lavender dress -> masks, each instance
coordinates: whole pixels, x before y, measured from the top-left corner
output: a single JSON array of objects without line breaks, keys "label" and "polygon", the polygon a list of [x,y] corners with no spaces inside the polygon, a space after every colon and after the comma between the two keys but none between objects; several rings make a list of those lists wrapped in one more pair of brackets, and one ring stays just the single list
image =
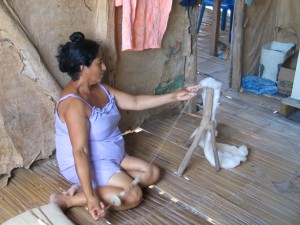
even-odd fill
[{"label": "lavender dress", "polygon": [[101,88],[105,91],[108,97],[109,101],[106,106],[101,109],[91,105],[81,97],[73,94],[66,95],[59,100],[56,105],[55,116],[56,117],[55,124],[55,130],[56,156],[59,167],[62,174],[69,182],[80,185],[80,182],[76,172],[72,149],[68,131],[66,124],[60,120],[57,109],[59,103],[68,98],[77,98],[83,101],[92,109],[92,113],[89,119],[90,125],[89,147],[90,151],[90,162],[93,188],[106,185],[108,180],[116,173],[121,170],[120,167],[120,163],[126,154],[124,148],[124,139],[118,127],[118,125],[120,118],[120,114],[116,105],[114,97],[108,92],[102,84],[99,84]]}]

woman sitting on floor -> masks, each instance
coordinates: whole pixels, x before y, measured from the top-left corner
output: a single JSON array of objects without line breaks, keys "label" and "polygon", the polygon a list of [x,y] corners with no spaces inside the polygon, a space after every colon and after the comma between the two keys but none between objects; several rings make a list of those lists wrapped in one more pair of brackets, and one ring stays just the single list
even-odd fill
[{"label": "woman sitting on floor", "polygon": [[60,70],[67,73],[71,79],[62,92],[61,96],[56,105],[55,112],[56,119],[55,124],[56,154],[57,160],[61,173],[66,179],[74,184],[68,191],[61,193],[53,193],[50,197],[50,201],[58,204],[63,210],[75,206],[87,206],[88,211],[95,221],[101,219],[105,216],[105,205],[111,204],[111,196],[117,195],[132,184],[133,179],[138,178],[139,185],[134,185],[125,196],[121,197],[122,205],[110,207],[114,210],[125,210],[138,206],[142,199],[142,188],[155,183],[159,180],[160,172],[158,167],[141,159],[127,155],[124,148],[124,139],[118,127],[120,116],[118,108],[125,110],[143,110],[148,109],[176,101],[183,101],[195,96],[200,85],[191,86],[171,93],[160,95],[142,95],[134,96],[115,89],[105,84],[101,83],[106,67],[103,61],[101,49],[95,41],[86,39],[82,33],[76,32],[70,36],[70,42],[60,46],[57,58]]}]

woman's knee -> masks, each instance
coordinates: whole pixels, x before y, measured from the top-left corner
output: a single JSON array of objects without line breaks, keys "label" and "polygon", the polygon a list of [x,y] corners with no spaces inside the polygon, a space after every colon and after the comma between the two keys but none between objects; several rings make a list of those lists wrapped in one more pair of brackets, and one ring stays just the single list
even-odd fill
[{"label": "woman's knee", "polygon": [[138,186],[133,187],[130,191],[129,191],[127,195],[124,196],[126,203],[130,205],[131,208],[138,206],[141,202],[143,197],[143,193],[140,187]]},{"label": "woman's knee", "polygon": [[151,178],[151,184],[155,184],[160,178],[160,170],[158,166],[154,165],[153,165],[150,167],[151,175],[152,180]]}]

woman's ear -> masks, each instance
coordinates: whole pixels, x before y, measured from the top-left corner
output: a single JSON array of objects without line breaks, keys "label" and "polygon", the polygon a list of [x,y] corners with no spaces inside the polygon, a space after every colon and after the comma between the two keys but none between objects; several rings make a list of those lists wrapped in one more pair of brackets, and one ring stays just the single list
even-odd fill
[{"label": "woman's ear", "polygon": [[80,66],[80,71],[83,72],[84,72],[85,68],[85,66],[83,65]]},{"label": "woman's ear", "polygon": [[83,74],[88,73],[88,71],[89,71],[87,66],[85,65],[81,65],[80,68],[80,73]]}]

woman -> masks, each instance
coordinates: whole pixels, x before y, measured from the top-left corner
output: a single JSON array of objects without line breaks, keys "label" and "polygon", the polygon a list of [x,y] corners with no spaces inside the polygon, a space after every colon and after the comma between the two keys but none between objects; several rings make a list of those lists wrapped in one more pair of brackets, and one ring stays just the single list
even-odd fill
[{"label": "woman", "polygon": [[68,191],[61,193],[53,193],[50,197],[50,201],[58,204],[63,210],[75,206],[86,206],[90,215],[96,220],[102,219],[105,215],[105,205],[111,204],[111,196],[118,194],[130,186],[134,178],[139,179],[139,184],[132,187],[125,196],[121,197],[122,204],[118,206],[111,206],[112,210],[125,210],[138,206],[142,199],[142,188],[157,182],[160,176],[159,168],[140,159],[127,155],[124,149],[124,139],[118,127],[120,116],[118,108],[125,110],[144,110],[176,101],[187,100],[196,95],[199,85],[189,87],[185,89],[162,95],[144,95],[134,96],[120,91],[101,83],[106,67],[102,58],[102,53],[98,44],[94,41],[86,39],[82,33],[76,32],[70,36],[70,42],[60,46],[57,57],[60,70],[67,73],[71,79],[62,92],[61,97],[57,102],[55,111],[56,117],[55,127],[56,131],[56,155],[61,174],[69,181],[75,184]]}]

